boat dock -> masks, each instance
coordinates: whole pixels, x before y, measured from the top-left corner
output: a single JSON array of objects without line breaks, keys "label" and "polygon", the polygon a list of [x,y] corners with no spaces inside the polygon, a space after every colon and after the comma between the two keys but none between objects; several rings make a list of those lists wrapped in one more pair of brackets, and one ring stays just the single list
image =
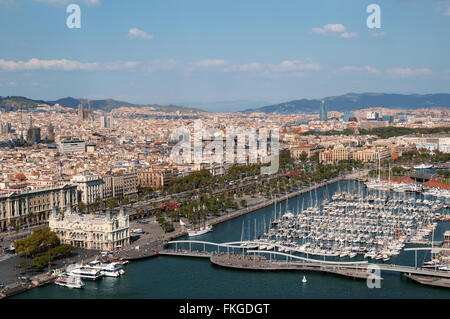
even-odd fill
[{"label": "boat dock", "polygon": [[184,250],[161,250],[163,251],[158,251],[158,255],[177,256],[193,257],[204,258],[211,258],[211,252],[194,251]]},{"label": "boat dock", "polygon": [[[325,265],[320,263],[314,263],[298,261],[292,261],[286,262],[279,260],[270,260],[264,257],[238,254],[228,254],[222,253],[211,257],[210,260],[213,264],[223,267],[234,268],[244,270],[284,271],[290,270],[305,271],[314,271],[323,272],[359,279],[367,279],[371,274],[367,272],[367,268],[356,265],[352,267],[348,266],[343,266],[336,264]],[[375,275],[371,278],[382,280],[383,278]]]},{"label": "boat dock", "polygon": [[[419,283],[436,286],[445,287],[450,287],[450,272],[409,266],[391,264],[371,263],[365,261],[345,262],[320,260],[307,258],[296,255],[274,251],[260,250],[252,250],[252,247],[243,245],[248,245],[252,242],[215,243],[202,241],[183,240],[170,242],[167,244],[175,244],[175,249],[165,249],[157,253],[162,255],[209,258],[211,263],[222,267],[239,269],[244,270],[283,271],[293,270],[302,271],[315,271],[334,274],[359,279],[377,279],[382,280],[382,276],[376,276],[371,269],[378,269],[384,272],[394,272],[411,279]],[[447,250],[442,248],[412,248],[406,249],[415,251],[424,249]],[[192,244],[203,245],[203,251],[192,249]],[[189,249],[178,249],[178,244],[189,244]],[[211,246],[216,249],[213,251],[207,251],[205,246]],[[243,252],[237,252],[233,249],[239,249]],[[277,256],[282,258],[274,258]]]},{"label": "boat dock", "polygon": [[29,280],[18,282],[11,284],[0,290],[0,299],[7,298],[11,297],[37,287],[44,286],[53,282],[58,276],[58,274],[53,274],[49,275],[45,274],[41,274],[33,277]]}]

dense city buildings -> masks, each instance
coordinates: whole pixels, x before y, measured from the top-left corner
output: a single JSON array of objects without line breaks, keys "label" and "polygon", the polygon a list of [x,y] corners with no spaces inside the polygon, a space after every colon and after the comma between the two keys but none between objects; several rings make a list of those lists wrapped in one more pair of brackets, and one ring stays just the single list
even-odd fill
[{"label": "dense city buildings", "polygon": [[[266,145],[260,141],[250,146],[248,136],[244,142],[242,152],[238,152],[239,141],[235,136],[232,150],[227,149],[227,138],[233,128],[245,129],[260,136],[264,129],[278,128],[280,150],[289,150],[291,159],[316,161],[326,165],[333,165],[343,161],[353,160],[362,163],[374,163],[380,159],[393,161],[407,151],[426,149],[431,152],[450,153],[450,136],[438,129],[450,126],[449,112],[441,109],[415,110],[411,111],[375,108],[343,113],[325,109],[324,103],[315,114],[282,114],[248,113],[164,112],[146,108],[124,107],[116,108],[109,112],[85,109],[81,103],[78,109],[67,108],[59,105],[38,107],[32,110],[2,112],[0,144],[1,150],[0,156],[1,228],[6,229],[22,216],[22,223],[27,221],[30,213],[46,218],[53,207],[57,207],[63,212],[69,204],[75,209],[80,202],[88,205],[113,198],[119,199],[137,195],[141,187],[160,191],[169,186],[170,181],[205,169],[213,176],[223,176],[234,164],[249,165],[253,159],[257,163],[263,163],[270,153],[270,135]],[[183,157],[183,161],[176,161],[173,150],[180,137],[173,133],[182,128],[193,146],[195,137],[200,135],[202,150],[201,158]],[[375,134],[380,129],[404,130],[435,129],[437,133],[429,134],[414,134],[408,133],[383,137]],[[24,125],[22,119],[29,117],[30,121],[22,145],[21,136]],[[194,125],[200,119],[202,124],[200,132],[194,132]]]}]

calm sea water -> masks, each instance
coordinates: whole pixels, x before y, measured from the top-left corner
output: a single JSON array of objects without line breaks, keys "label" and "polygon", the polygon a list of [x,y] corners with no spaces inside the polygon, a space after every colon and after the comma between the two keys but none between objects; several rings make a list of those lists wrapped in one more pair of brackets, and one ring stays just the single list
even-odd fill
[{"label": "calm sea water", "polygon": [[[150,259],[133,262],[126,266],[126,274],[120,278],[105,278],[96,282],[87,282],[84,289],[72,289],[51,285],[31,290],[14,298],[118,298],[129,299],[162,298],[262,298],[289,299],[330,298],[450,298],[450,289],[424,286],[403,278],[397,273],[382,272],[383,281],[380,289],[368,289],[365,280],[355,280],[335,275],[311,272],[289,271],[272,272],[256,271],[245,271],[222,268],[213,265],[206,259],[179,257],[160,256]],[[262,234],[264,228],[274,216],[274,205],[270,206],[215,226],[214,231],[197,238],[204,241],[219,242],[240,241],[241,237],[245,239],[257,237]],[[289,209],[294,210],[301,208],[303,201],[306,208],[311,199],[315,202],[316,195],[314,191],[288,200]],[[414,252],[404,252],[391,258],[390,262],[395,264],[414,265]],[[327,193],[331,195],[338,189],[337,182],[327,188],[316,190],[319,201],[325,197]],[[435,241],[442,241],[444,231],[450,229],[450,223],[440,223],[435,232]],[[355,187],[357,182],[348,181],[340,183],[340,188]],[[418,261],[429,260],[430,256],[418,252]],[[305,284],[300,283],[304,274],[309,281]],[[286,209],[286,200],[281,205],[283,213]],[[203,249],[203,244],[192,248]],[[277,213],[281,207],[277,203]],[[362,260],[362,256],[357,257]]]}]

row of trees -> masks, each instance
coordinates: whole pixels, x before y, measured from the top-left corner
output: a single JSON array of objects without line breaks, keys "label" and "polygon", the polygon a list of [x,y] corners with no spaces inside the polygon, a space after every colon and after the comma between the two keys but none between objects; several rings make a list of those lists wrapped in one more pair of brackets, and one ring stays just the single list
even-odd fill
[{"label": "row of trees", "polygon": [[445,163],[450,161],[450,153],[445,153],[438,151],[431,152],[426,149],[420,149],[418,150],[413,150],[402,153],[402,155],[393,161],[399,163],[411,163],[411,162],[415,164],[427,162],[436,163]]},{"label": "row of trees", "polygon": [[32,263],[25,261],[18,265],[19,268],[30,267],[36,269],[41,269],[54,260],[72,254],[74,247],[67,244],[60,244],[60,241],[56,233],[51,231],[48,227],[44,229],[37,229],[33,231],[32,235],[24,239],[15,241],[14,245],[16,253],[27,258],[32,258]]},{"label": "row of trees", "polygon": [[[398,127],[388,126],[386,127],[382,127],[370,129],[365,129],[359,128],[359,135],[375,135],[380,138],[384,139],[397,136],[416,134],[420,135],[425,134],[446,134],[450,133],[450,127],[424,128],[416,128]],[[299,134],[304,136],[309,135],[333,136],[338,135],[350,136],[355,134],[354,129],[345,129],[341,131],[327,131],[325,132],[311,131],[306,132]]]},{"label": "row of trees", "polygon": [[[313,165],[311,170],[306,164],[299,166],[286,158],[282,165],[280,164],[280,171],[278,175],[274,176],[259,175],[260,170],[256,166],[244,167],[232,167],[232,174],[235,176],[242,176],[242,174],[254,174],[256,178],[253,182],[246,186],[244,190],[240,190],[233,194],[230,189],[237,185],[220,184],[223,180],[223,176],[210,177],[214,187],[208,188],[203,192],[199,192],[193,191],[189,199],[183,199],[179,204],[179,208],[175,208],[165,204],[165,212],[159,211],[158,216],[164,215],[170,218],[173,222],[178,221],[180,217],[185,217],[192,223],[203,220],[210,216],[218,215],[230,209],[235,209],[247,206],[247,200],[242,196],[262,196],[266,198],[270,198],[275,195],[282,195],[313,183],[339,176],[342,172],[351,170],[354,168],[363,166],[361,163],[352,161],[342,161],[335,165],[327,165],[317,164]],[[284,174],[292,169],[296,169],[297,174],[292,175],[288,178]],[[160,225],[164,221],[161,219]]]}]

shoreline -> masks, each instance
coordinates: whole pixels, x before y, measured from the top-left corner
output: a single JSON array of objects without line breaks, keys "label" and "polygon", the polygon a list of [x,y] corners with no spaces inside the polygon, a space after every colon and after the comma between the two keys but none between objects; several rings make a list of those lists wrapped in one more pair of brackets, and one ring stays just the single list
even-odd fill
[{"label": "shoreline", "polygon": [[[273,205],[275,201],[280,202],[285,200],[308,192],[342,180],[347,180],[358,179],[362,172],[358,172],[341,176],[300,189],[270,200],[264,200],[249,207],[238,209],[233,212],[216,217],[211,218],[208,222],[212,225],[216,225],[223,222],[230,220],[268,206]],[[141,260],[154,257],[158,255],[158,250],[163,250],[169,241],[179,238],[188,234],[186,230],[180,229],[173,233],[169,233],[165,234],[163,239],[152,241],[148,243],[112,253],[115,258],[123,258],[131,261],[136,260]],[[53,282],[57,275],[55,274],[49,275],[45,273],[36,276],[29,284],[19,284],[18,282],[4,287],[0,293],[0,299],[5,299],[19,294],[35,288],[44,286]],[[96,257],[90,257],[85,262],[93,261]],[[53,269],[56,271],[63,271],[65,267]]]},{"label": "shoreline", "polygon": [[[290,198],[295,197],[327,185],[335,183],[344,180],[348,180],[359,179],[355,174],[357,173],[351,173],[344,176],[335,177],[333,179],[300,189],[273,199],[267,200],[266,199],[251,206],[244,208],[238,209],[230,213],[223,214],[223,215],[212,218],[206,221],[212,225],[216,225],[238,217],[255,211],[268,206],[273,205],[275,201],[280,202]],[[167,242],[187,235],[189,233],[185,230],[179,229],[179,230],[172,233],[165,234],[163,239],[151,242],[151,243],[143,245],[138,245],[139,249],[131,248],[117,252],[114,256],[117,258],[125,258],[131,260],[139,260],[154,257],[157,255],[157,249],[162,249],[167,246]]]}]

